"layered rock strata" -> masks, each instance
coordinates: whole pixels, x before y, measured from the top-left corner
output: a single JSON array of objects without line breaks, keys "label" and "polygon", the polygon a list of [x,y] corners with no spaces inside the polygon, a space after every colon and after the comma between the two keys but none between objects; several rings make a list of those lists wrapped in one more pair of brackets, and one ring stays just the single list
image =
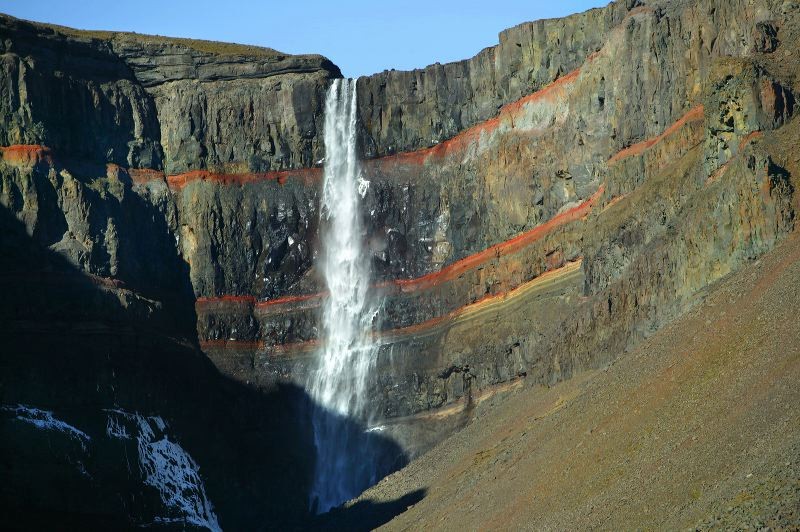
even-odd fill
[{"label": "layered rock strata", "polygon": [[[798,5],[775,0],[628,1],[567,18],[524,24],[501,34],[500,44],[466,61],[409,72],[391,71],[360,79],[357,85],[366,188],[362,213],[383,311],[374,334],[381,347],[370,391],[383,420],[407,418],[446,405],[464,404],[524,376],[544,383],[568,377],[580,368],[600,366],[686,309],[706,286],[769,249],[794,227],[796,212],[796,120]],[[11,296],[1,312],[10,345],[19,331],[46,331],[48,353],[57,335],[126,330],[132,338],[184,338],[181,350],[202,351],[231,382],[272,391],[285,382],[301,383],[318,347],[318,309],[325,290],[315,272],[323,150],[321,131],[323,92],[340,71],[326,59],[234,45],[52,27],[0,18],[2,61],[0,72],[0,205],[31,242],[65,264],[4,257],[2,279]],[[216,386],[226,387],[192,364],[191,373]],[[114,356],[141,356],[142,349],[120,347]],[[56,330],[42,323],[66,314],[70,317]],[[247,393],[222,391],[228,406]],[[18,377],[26,364],[6,355]],[[19,387],[2,400],[22,401]],[[91,287],[85,306],[74,304]],[[247,502],[230,501],[229,512]]]},{"label": "layered rock strata", "polygon": [[[575,369],[609,361],[605,353],[619,352],[676,315],[703,286],[770,248],[794,224],[793,184],[769,151],[752,144],[762,132],[779,128],[793,117],[793,81],[757,52],[757,42],[748,47],[729,37],[705,49],[686,36],[701,34],[703,25],[732,16],[731,12],[689,5],[636,7],[609,33],[602,48],[586,57],[584,65],[535,92],[503,107],[497,115],[433,147],[367,161],[364,172],[371,181],[365,200],[365,213],[377,272],[376,289],[386,299],[381,327],[382,359],[374,393],[384,397],[384,415],[401,416],[439,406],[522,374],[546,381],[570,375]],[[316,310],[323,295],[318,288],[279,298],[202,298],[198,300],[199,329],[205,349],[220,366],[243,379],[267,385],[273,378],[292,378],[303,372],[316,349]],[[510,293],[543,274],[583,259],[576,298],[565,292],[549,299],[539,298],[508,318],[510,332],[488,319],[472,325],[475,337],[445,326],[480,300]],[[658,37],[671,53],[695,59],[677,65],[678,75],[656,67],[665,51],[634,55]],[[765,5],[743,8],[756,20],[771,16]],[[765,26],[760,22],[746,31],[740,22],[742,40],[756,38]],[[737,167],[724,186],[716,184],[732,165]],[[614,69],[622,57],[633,61],[623,69]],[[761,194],[748,183],[761,183]],[[690,216],[698,226],[685,224]],[[520,312],[536,318],[521,319]]]}]

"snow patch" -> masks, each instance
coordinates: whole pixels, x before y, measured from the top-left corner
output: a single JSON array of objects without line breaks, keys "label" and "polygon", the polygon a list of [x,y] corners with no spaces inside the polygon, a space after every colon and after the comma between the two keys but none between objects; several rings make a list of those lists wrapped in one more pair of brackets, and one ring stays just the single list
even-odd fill
[{"label": "snow patch", "polygon": [[83,450],[86,450],[86,445],[91,439],[86,433],[65,422],[54,417],[53,412],[18,404],[14,406],[3,405],[1,410],[15,414],[17,420],[33,425],[39,429],[44,430],[50,430],[64,433],[75,439],[80,443]]},{"label": "snow patch", "polygon": [[118,418],[112,416],[108,416],[107,421],[106,429],[106,433],[109,438],[124,439],[130,439],[131,437],[126,428],[124,424],[120,422]]},{"label": "snow patch", "polygon": [[145,416],[120,410],[106,410],[108,417],[107,432],[110,437],[121,438],[130,438],[129,434],[135,431],[139,458],[139,465],[145,484],[158,489],[163,504],[177,515],[156,518],[155,522],[164,523],[183,522],[215,531],[221,531],[212,503],[208,500],[198,466],[189,454],[176,442],[169,439],[166,422],[159,416]]}]

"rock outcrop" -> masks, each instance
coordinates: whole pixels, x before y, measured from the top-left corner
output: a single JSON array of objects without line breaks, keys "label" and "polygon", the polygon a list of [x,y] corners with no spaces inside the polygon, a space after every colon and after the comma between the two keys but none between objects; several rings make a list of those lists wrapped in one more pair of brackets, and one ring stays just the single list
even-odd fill
[{"label": "rock outcrop", "polygon": [[[370,391],[382,422],[390,427],[440,407],[450,412],[523,377],[549,383],[604,364],[686,310],[705,287],[767,251],[794,228],[797,206],[796,109],[800,8],[796,2],[773,0],[627,0],[571,17],[523,24],[502,33],[499,44],[468,60],[409,72],[389,71],[359,79],[357,89],[364,177],[369,183],[361,206],[377,291],[385,302],[374,335],[382,347]],[[227,397],[209,411],[219,417],[230,407],[244,410],[225,430],[252,421],[248,399],[303,382],[318,346],[318,308],[326,293],[314,270],[324,149],[321,132],[325,89],[341,72],[322,56],[292,56],[263,48],[105,32],[85,32],[0,17],[0,72],[0,204],[21,245],[37,248],[32,258],[21,260],[10,245],[2,263],[9,303],[1,309],[7,346],[20,346],[32,332],[50,340],[23,352],[33,360],[64,335],[79,338],[70,354],[120,331],[169,360],[168,370],[194,375]],[[95,424],[87,408],[122,408],[152,416],[160,393],[178,405],[195,399],[157,387],[146,400],[91,399],[90,386],[81,387],[77,418]],[[6,350],[10,379],[29,384],[43,368]],[[54,404],[43,395],[3,385],[3,404]],[[246,494],[219,510],[222,527],[230,514],[268,488],[254,480]],[[301,442],[295,461],[306,444],[303,426],[290,424],[288,413],[275,423]],[[122,346],[108,356],[139,359],[148,348]],[[92,374],[102,356],[78,358],[75,367]],[[176,426],[190,427],[175,407],[167,417]],[[215,450],[238,453],[233,442],[219,441]],[[300,493],[308,479],[299,479],[286,494]],[[295,525],[306,509],[296,506],[292,513]],[[114,386],[135,387],[133,377]],[[208,488],[213,502],[222,488]],[[222,375],[203,365],[208,358]]]}]

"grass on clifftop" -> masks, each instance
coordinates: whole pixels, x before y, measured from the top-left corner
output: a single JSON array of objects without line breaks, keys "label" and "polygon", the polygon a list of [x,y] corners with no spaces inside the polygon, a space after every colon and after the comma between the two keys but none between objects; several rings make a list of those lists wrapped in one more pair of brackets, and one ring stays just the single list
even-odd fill
[{"label": "grass on clifftop", "polygon": [[113,40],[117,39],[131,41],[143,44],[160,43],[182,46],[201,52],[219,55],[241,55],[257,57],[279,57],[289,55],[270,48],[232,43],[185,38],[168,37],[127,32],[120,32],[97,30],[81,30],[55,25],[43,24],[41,25],[72,37],[87,38],[102,40]]},{"label": "grass on clifftop", "polygon": [[84,39],[94,39],[106,41],[120,40],[135,42],[141,44],[168,44],[186,47],[200,52],[218,55],[231,55],[272,58],[280,58],[291,55],[270,48],[257,46],[197,39],[171,37],[125,32],[98,30],[83,30],[54,24],[26,21],[8,15],[0,14],[0,18],[22,21],[37,27],[42,28],[70,37]]}]

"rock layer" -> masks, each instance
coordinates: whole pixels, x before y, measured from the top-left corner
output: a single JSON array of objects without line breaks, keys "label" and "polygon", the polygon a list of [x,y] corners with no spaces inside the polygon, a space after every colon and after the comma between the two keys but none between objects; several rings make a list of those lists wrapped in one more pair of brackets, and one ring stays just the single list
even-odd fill
[{"label": "rock layer", "polygon": [[[770,249],[795,227],[797,174],[798,6],[776,0],[628,1],[567,18],[524,24],[500,34],[500,44],[469,60],[410,72],[390,71],[360,79],[357,84],[366,192],[361,208],[377,293],[385,302],[374,335],[382,347],[369,390],[379,418],[388,424],[440,412],[456,412],[522,377],[547,384],[604,364],[686,310],[706,286]],[[0,81],[0,204],[19,240],[38,249],[32,258],[3,257],[2,281],[10,296],[2,311],[9,346],[19,345],[14,331],[39,331],[50,340],[78,329],[89,344],[99,330],[124,331],[143,346],[177,336],[185,352],[210,359],[223,376],[216,380],[181,355],[180,362],[230,399],[230,385],[272,393],[289,383],[302,383],[318,347],[318,309],[325,292],[315,271],[323,149],[321,132],[323,92],[340,71],[321,56],[290,56],[273,50],[216,43],[52,27],[2,17]],[[27,361],[8,354],[3,361],[22,382],[34,382],[39,366],[25,374]],[[225,507],[220,523],[257,494],[266,488],[255,480],[251,490]],[[45,401],[14,386],[3,402]],[[119,348],[114,357],[143,357],[141,348]],[[80,361],[88,375],[100,358]],[[86,414],[88,395],[73,407]],[[302,441],[302,426],[285,429]],[[219,444],[226,454],[237,447],[228,441]],[[250,423],[249,409],[235,422]],[[136,409],[136,395],[125,407]]]}]

